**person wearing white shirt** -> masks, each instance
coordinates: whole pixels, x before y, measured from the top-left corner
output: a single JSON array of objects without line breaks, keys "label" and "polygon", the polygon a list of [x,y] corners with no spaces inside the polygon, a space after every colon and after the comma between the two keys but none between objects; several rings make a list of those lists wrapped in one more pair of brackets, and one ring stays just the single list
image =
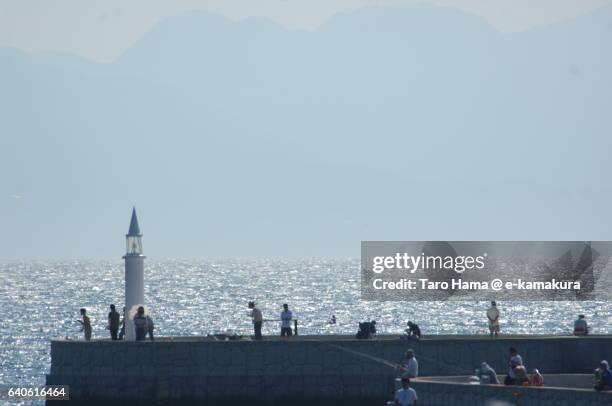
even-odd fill
[{"label": "person wearing white shirt", "polygon": [[262,329],[263,317],[262,313],[260,309],[256,307],[255,303],[251,301],[248,303],[248,307],[252,310],[250,314],[252,318],[254,329],[255,337],[254,335],[255,340],[261,340],[262,336],[261,329]]},{"label": "person wearing white shirt", "polygon": [[410,387],[410,378],[405,377],[401,379],[402,384],[402,388],[397,390],[395,394],[394,401],[395,406],[417,406],[417,395],[415,390]]},{"label": "person wearing white shirt", "polygon": [[493,335],[498,336],[500,329],[499,321],[500,313],[496,306],[496,302],[492,300],[491,306],[487,311],[487,317],[489,324],[490,337],[493,337]]},{"label": "person wearing white shirt", "polygon": [[291,324],[293,316],[292,312],[288,309],[288,304],[283,304],[283,310],[280,315],[281,321],[281,337],[285,336],[290,337],[292,336],[292,331]]},{"label": "person wearing white shirt", "polygon": [[402,376],[405,377],[414,378],[418,377],[418,362],[415,357],[413,349],[409,349],[406,353],[406,358],[404,364]]}]

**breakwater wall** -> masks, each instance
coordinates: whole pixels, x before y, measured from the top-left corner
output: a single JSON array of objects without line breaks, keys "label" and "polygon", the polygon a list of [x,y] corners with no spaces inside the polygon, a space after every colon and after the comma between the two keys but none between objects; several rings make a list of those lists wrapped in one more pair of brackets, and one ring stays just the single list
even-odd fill
[{"label": "breakwater wall", "polygon": [[[46,384],[70,385],[71,402],[93,404],[152,404],[188,404],[193,401],[204,401],[208,404],[235,404],[242,401],[257,405],[269,405],[282,403],[332,405],[384,404],[393,391],[396,371],[389,363],[400,362],[406,349],[413,348],[420,362],[420,376],[469,375],[483,361],[488,361],[500,374],[506,371],[508,347],[517,347],[529,369],[538,367],[542,373],[591,373],[601,359],[612,359],[612,337],[515,337],[492,339],[485,337],[441,337],[412,341],[383,337],[373,340],[356,340],[349,337],[322,336],[318,337],[299,337],[286,341],[272,339],[259,342],[245,341],[213,341],[202,338],[167,338],[151,342],[114,342],[103,340],[90,342],[70,341],[51,341],[52,365]],[[438,404],[429,403],[425,395],[429,390],[422,386],[419,405]]]}]

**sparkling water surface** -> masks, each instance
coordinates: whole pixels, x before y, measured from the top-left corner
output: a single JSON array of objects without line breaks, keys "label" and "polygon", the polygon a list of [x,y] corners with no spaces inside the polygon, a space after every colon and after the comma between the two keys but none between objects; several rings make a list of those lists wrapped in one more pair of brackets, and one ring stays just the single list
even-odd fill
[{"label": "sparkling water surface", "polygon": [[[264,259],[203,261],[191,260],[172,260],[154,261],[147,259],[145,266],[145,296],[155,322],[157,336],[188,336],[232,331],[241,334],[252,334],[252,325],[248,315],[247,302],[255,299],[264,314],[264,318],[278,318],[283,303],[288,303],[299,321],[300,334],[356,334],[357,322],[375,319],[381,333],[400,333],[409,319],[418,322],[424,334],[482,334],[488,332],[485,314],[488,303],[483,301],[459,302],[366,302],[360,300],[360,259],[306,259],[296,260]],[[82,339],[78,322],[79,308],[86,307],[92,321],[94,338],[107,338],[106,319],[109,303],[115,303],[120,311],[123,302],[124,276],[123,261],[38,261],[3,263],[0,267],[0,384],[43,384],[50,365],[50,340],[56,338]],[[508,302],[499,304],[503,334],[570,334],[576,314],[586,314],[594,334],[612,333],[612,304],[605,302]],[[264,323],[264,334],[279,334],[279,323]],[[326,323],[334,313],[338,321],[334,327]]]}]

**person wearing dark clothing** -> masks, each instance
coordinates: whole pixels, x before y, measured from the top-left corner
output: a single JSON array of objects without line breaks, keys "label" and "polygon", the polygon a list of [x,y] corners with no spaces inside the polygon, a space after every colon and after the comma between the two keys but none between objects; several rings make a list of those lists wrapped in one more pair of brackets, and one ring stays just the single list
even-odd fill
[{"label": "person wearing dark clothing", "polygon": [[146,317],[147,321],[147,334],[148,334],[151,341],[154,341],[154,323],[151,317],[147,315]]},{"label": "person wearing dark clothing", "polygon": [[[509,350],[510,353],[508,374],[507,374],[503,384],[508,385],[517,385],[517,375],[515,372],[516,366],[522,366],[524,371],[524,364],[521,356],[518,352],[516,348],[512,347]],[[518,381],[518,384],[522,384],[522,382]],[[521,375],[521,379],[523,378]]]},{"label": "person wearing dark clothing", "polygon": [[262,331],[263,316],[261,310],[257,307],[256,307],[255,303],[251,301],[248,304],[249,309],[251,309],[251,315],[254,328],[254,340],[262,340],[262,334],[261,329]]},{"label": "person wearing dark clothing", "polygon": [[136,341],[144,341],[146,337],[148,324],[147,318],[144,314],[144,309],[141,305],[137,311],[137,313],[133,320],[135,329]]},{"label": "person wearing dark clothing", "polygon": [[584,336],[588,335],[589,331],[587,323],[584,315],[579,315],[577,320],[574,323],[574,329],[573,334],[576,336]]},{"label": "person wearing dark clothing", "polygon": [[281,337],[292,337],[292,330],[291,323],[293,318],[293,314],[289,309],[287,304],[283,304],[283,310],[280,315],[281,321]]},{"label": "person wearing dark clothing", "polygon": [[373,337],[376,333],[376,321],[373,321],[369,322],[365,322],[359,323],[359,329],[357,335],[356,333],[356,338],[359,339],[369,339]]},{"label": "person wearing dark clothing", "polygon": [[110,310],[111,310],[108,314],[108,328],[110,332],[111,338],[113,340],[118,340],[118,333],[120,322],[120,316],[116,309],[114,304],[110,304]]},{"label": "person wearing dark clothing", "polygon": [[596,371],[597,382],[593,388],[600,391],[612,390],[612,371],[609,366],[608,362],[604,360],[605,361],[601,361],[600,366]]},{"label": "person wearing dark clothing", "polygon": [[420,329],[418,325],[410,321],[409,320],[407,324],[408,328],[405,331],[409,337],[412,337],[420,339],[421,337],[421,333]]}]

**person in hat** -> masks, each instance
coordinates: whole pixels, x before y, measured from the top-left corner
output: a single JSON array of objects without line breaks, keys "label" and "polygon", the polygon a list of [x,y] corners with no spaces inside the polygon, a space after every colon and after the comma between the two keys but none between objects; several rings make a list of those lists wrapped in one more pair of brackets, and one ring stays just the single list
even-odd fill
[{"label": "person in hat", "polygon": [[403,367],[401,369],[402,373],[402,377],[414,378],[418,377],[418,362],[416,359],[415,354],[413,349],[408,349],[405,354],[405,358]]},{"label": "person in hat", "polygon": [[[508,373],[506,376],[504,383],[506,385],[513,385],[517,384],[517,375],[514,370],[520,365],[524,370],[524,365],[522,357],[518,352],[516,348],[510,346],[509,351],[510,355],[508,365]],[[525,376],[527,371],[518,371],[521,372],[525,372]],[[519,384],[523,384],[519,380]]]},{"label": "person in hat", "polygon": [[583,336],[588,335],[588,326],[584,315],[580,314],[578,318],[574,323],[574,328],[573,335],[578,336]]},{"label": "person in hat", "polygon": [[490,336],[493,337],[493,336],[498,337],[500,329],[499,321],[500,313],[496,305],[496,301],[491,301],[491,307],[487,311],[487,317],[489,325]]}]

